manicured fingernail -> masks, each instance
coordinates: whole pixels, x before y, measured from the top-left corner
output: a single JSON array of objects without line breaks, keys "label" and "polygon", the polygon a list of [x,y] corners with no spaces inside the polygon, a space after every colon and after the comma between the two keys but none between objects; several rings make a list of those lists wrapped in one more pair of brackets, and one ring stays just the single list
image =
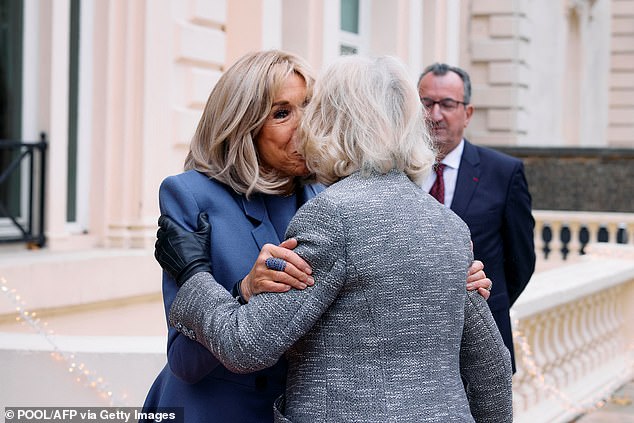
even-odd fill
[{"label": "manicured fingernail", "polygon": [[473,290],[474,288],[474,284],[472,283],[468,283],[467,286],[467,290]]},{"label": "manicured fingernail", "polygon": [[302,283],[300,285],[300,289],[302,289],[302,290],[306,288],[307,286],[306,284]]},{"label": "manicured fingernail", "polygon": [[314,279],[314,278],[309,276],[306,281],[306,282],[309,286],[313,286],[315,282]]}]

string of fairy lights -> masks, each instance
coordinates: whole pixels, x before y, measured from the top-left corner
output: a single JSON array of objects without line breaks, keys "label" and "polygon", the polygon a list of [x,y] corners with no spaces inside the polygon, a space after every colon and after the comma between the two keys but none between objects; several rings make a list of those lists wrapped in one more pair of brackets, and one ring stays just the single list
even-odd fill
[{"label": "string of fairy lights", "polygon": [[[602,390],[594,395],[598,400],[589,405],[580,407],[575,400],[571,399],[569,395],[556,387],[553,383],[549,383],[546,376],[541,370],[535,359],[530,345],[525,334],[520,329],[513,329],[513,335],[516,345],[519,346],[522,366],[522,370],[527,373],[536,384],[536,387],[548,393],[553,398],[560,403],[563,409],[567,411],[571,415],[581,415],[588,414],[603,407],[612,396],[614,386],[607,386]],[[627,355],[631,374],[634,369],[634,342],[627,349]],[[513,325],[517,328],[521,327],[519,321],[515,320]]]},{"label": "string of fairy lights", "polygon": [[36,312],[31,312],[27,310],[25,302],[15,288],[9,287],[8,283],[4,277],[0,277],[0,290],[6,297],[12,305],[17,314],[16,321],[26,323],[50,345],[52,349],[50,355],[53,360],[62,364],[66,367],[69,375],[76,383],[81,384],[85,387],[94,391],[102,400],[106,401],[109,406],[125,405],[125,395],[115,396],[107,381],[96,371],[90,368],[87,364],[80,360],[74,352],[66,351],[59,346],[54,336],[54,331],[48,327],[48,322],[43,321],[38,317]]}]

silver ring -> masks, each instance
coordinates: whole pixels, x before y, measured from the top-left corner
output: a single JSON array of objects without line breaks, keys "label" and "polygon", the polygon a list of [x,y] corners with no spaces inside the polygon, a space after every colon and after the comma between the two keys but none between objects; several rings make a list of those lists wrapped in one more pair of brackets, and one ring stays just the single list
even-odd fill
[{"label": "silver ring", "polygon": [[491,284],[486,288],[485,289],[490,292],[492,288],[493,284],[491,281]]},{"label": "silver ring", "polygon": [[265,263],[267,268],[273,270],[283,272],[285,269],[287,263],[284,259],[274,257],[270,257],[266,259]]}]

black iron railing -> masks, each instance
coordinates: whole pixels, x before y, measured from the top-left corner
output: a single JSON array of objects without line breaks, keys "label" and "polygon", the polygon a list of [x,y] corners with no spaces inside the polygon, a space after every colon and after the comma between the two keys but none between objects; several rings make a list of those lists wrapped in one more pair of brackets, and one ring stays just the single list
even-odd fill
[{"label": "black iron railing", "polygon": [[[46,240],[44,233],[45,199],[46,152],[48,144],[45,133],[41,133],[39,142],[27,142],[8,140],[0,140],[0,152],[6,153],[0,171],[0,188],[4,188],[5,195],[0,196],[0,222],[4,221],[9,222],[9,226],[0,230],[0,243],[19,242],[24,242],[30,247],[44,247]],[[7,194],[17,190],[9,185],[19,183],[19,192],[16,196]],[[25,204],[22,193],[23,189],[28,190]]]}]

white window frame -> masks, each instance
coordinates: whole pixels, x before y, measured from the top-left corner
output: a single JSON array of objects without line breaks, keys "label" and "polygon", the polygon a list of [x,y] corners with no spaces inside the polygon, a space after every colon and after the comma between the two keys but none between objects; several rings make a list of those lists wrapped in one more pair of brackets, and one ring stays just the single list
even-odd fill
[{"label": "white window frame", "polygon": [[323,63],[327,64],[336,58],[340,56],[341,45],[345,43],[356,48],[359,55],[367,54],[370,50],[371,18],[371,0],[360,0],[359,9],[359,34],[352,34],[346,31],[342,31],[340,23],[341,15],[341,0],[334,1],[323,1]]},{"label": "white window frame", "polygon": [[[359,33],[357,34],[342,30],[340,27],[340,15],[337,21],[339,32],[339,37],[337,49],[339,53],[342,46],[346,45],[356,49],[356,54],[361,55],[365,55],[369,52],[371,28],[371,0],[359,0]],[[341,0],[339,0],[338,3],[339,10],[341,10]]]},{"label": "white window frame", "polygon": [[[78,81],[77,153],[76,220],[65,224],[66,232],[78,234],[85,233],[89,227],[90,203],[90,177],[91,159],[93,83],[93,36],[95,0],[81,0],[80,13],[80,41]],[[22,97],[22,138],[26,140],[39,140],[39,134],[42,129],[39,124],[38,113],[41,101],[41,91],[39,81],[40,57],[39,30],[40,0],[24,0],[23,52]],[[21,195],[22,207],[28,203],[28,190],[23,187]],[[52,205],[48,200],[43,207],[50,212]],[[28,175],[24,174],[22,180],[28,182]]]},{"label": "white window frame", "polygon": [[80,26],[78,84],[77,146],[76,217],[75,222],[67,222],[66,229],[72,233],[83,233],[89,229],[90,182],[92,125],[93,79],[93,37],[95,0],[81,0],[80,13]]},{"label": "white window frame", "polygon": [[[37,27],[39,23],[39,9],[38,0],[23,0],[22,68],[22,104],[21,140],[36,143],[40,137],[37,127],[37,116],[36,112],[38,105],[37,97],[39,90],[39,80],[38,75],[39,63],[38,50],[39,44]],[[20,206],[21,214],[15,218],[22,225],[27,223],[27,212],[29,201],[29,186],[30,180],[29,169],[25,166],[21,166],[20,173]],[[19,231],[8,218],[0,218],[0,234],[4,237],[21,235]]]}]

